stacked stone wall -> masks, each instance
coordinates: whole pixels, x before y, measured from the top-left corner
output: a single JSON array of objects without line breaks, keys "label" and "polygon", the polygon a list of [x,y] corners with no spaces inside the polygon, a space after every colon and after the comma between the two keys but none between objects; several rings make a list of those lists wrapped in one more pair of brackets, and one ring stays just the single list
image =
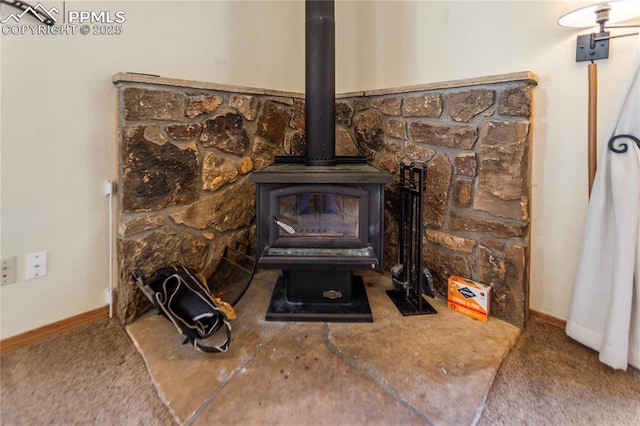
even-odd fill
[{"label": "stacked stone wall", "polygon": [[[225,246],[238,241],[255,242],[255,186],[248,182],[248,174],[271,164],[275,155],[305,155],[304,101],[302,95],[273,92],[247,93],[239,89],[199,89],[126,81],[117,83],[119,108],[119,204],[118,258],[120,275],[118,313],[124,324],[133,321],[150,306],[135,286],[131,274],[136,268],[149,275],[161,266],[182,263],[208,277],[215,271]],[[336,103],[336,150],[338,155],[363,155],[375,166],[393,174],[397,181],[399,162],[416,162],[426,164],[424,256],[426,266],[432,272],[439,295],[445,297],[448,275],[461,275],[493,286],[493,315],[522,327],[528,306],[530,120],[533,84],[530,79],[441,89],[396,91],[385,95],[362,95],[339,98]],[[385,188],[385,267],[391,267],[397,260],[398,190],[395,182]]]},{"label": "stacked stone wall", "polygon": [[118,313],[123,323],[130,323],[151,306],[134,284],[132,272],[138,269],[148,278],[160,267],[182,264],[196,271],[206,278],[213,274],[226,246],[233,246],[238,242],[250,245],[255,239],[255,185],[248,183],[248,174],[273,162],[273,155],[288,153],[284,150],[285,134],[294,131],[290,128],[293,100],[289,98],[149,85],[118,84],[119,122],[119,202],[118,257],[119,266]]},{"label": "stacked stone wall", "polygon": [[389,269],[396,261],[399,208],[398,177],[398,162],[426,164],[426,189],[424,195],[424,215],[423,256],[425,265],[432,273],[439,296],[446,297],[447,280],[450,275],[457,275],[490,285],[493,290],[492,315],[522,327],[527,315],[528,304],[529,214],[530,120],[532,104],[532,85],[526,81],[469,88],[463,87],[354,99],[353,133],[360,151],[366,155],[373,165],[394,174],[396,181],[386,187],[385,226],[385,266]]}]

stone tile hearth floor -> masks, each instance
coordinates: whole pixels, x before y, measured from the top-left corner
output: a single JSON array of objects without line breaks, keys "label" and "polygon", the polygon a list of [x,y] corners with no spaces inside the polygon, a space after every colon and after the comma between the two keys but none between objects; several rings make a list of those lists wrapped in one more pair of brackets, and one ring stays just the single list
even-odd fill
[{"label": "stone tile hearth floor", "polygon": [[363,275],[374,318],[374,323],[266,322],[264,316],[279,271],[263,271],[256,274],[248,291],[236,307],[238,318],[232,322],[233,332],[231,349],[225,354],[203,354],[182,343],[182,338],[166,319],[151,313],[128,326],[127,330],[144,359],[159,395],[180,424],[208,425],[215,424],[244,425],[471,425],[478,420],[498,368],[521,334],[519,328],[493,318],[485,324],[448,309],[444,300],[428,300],[439,312],[435,315],[403,317],[383,291],[392,288],[388,275],[368,272]]}]

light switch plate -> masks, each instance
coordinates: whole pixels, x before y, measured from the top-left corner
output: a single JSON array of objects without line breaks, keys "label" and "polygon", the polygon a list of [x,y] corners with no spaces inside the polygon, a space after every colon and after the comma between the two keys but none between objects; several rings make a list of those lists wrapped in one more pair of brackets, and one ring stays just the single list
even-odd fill
[{"label": "light switch plate", "polygon": [[47,254],[46,250],[41,252],[33,253],[26,255],[26,279],[30,279],[42,277],[47,275]]}]

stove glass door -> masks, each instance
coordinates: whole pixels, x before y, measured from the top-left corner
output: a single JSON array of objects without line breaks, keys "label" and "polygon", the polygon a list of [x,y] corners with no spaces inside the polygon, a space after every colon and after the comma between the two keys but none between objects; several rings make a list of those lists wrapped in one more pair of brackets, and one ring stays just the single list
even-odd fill
[{"label": "stove glass door", "polygon": [[275,205],[272,229],[272,246],[301,247],[309,247],[362,246],[366,241],[361,240],[366,239],[367,219],[365,212],[368,200],[367,191],[357,188],[346,186],[303,185],[296,187],[277,190],[272,199]]}]

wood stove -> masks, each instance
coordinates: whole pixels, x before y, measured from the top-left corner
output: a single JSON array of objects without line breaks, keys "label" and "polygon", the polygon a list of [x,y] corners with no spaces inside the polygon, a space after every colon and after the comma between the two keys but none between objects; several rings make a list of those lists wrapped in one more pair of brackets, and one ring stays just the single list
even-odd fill
[{"label": "wood stove", "polygon": [[266,320],[371,322],[373,318],[361,277],[353,274],[355,270],[379,270],[382,266],[383,240],[384,184],[392,180],[390,175],[371,166],[361,157],[335,157],[335,86],[334,5],[332,1],[306,1],[306,78],[305,103],[306,125],[306,151],[304,157],[276,157],[274,164],[252,174],[250,180],[257,184],[257,248],[258,264],[263,268],[282,269],[282,274],[278,279],[267,314]]},{"label": "wood stove", "polygon": [[257,240],[258,264],[263,268],[282,269],[267,316],[267,320],[326,321],[373,321],[361,278],[353,274],[353,270],[378,270],[382,267],[383,244],[384,184],[391,180],[391,176],[363,162],[343,162],[341,158],[336,166],[309,166],[286,159],[277,159],[273,165],[252,174],[251,180],[257,183]]}]

